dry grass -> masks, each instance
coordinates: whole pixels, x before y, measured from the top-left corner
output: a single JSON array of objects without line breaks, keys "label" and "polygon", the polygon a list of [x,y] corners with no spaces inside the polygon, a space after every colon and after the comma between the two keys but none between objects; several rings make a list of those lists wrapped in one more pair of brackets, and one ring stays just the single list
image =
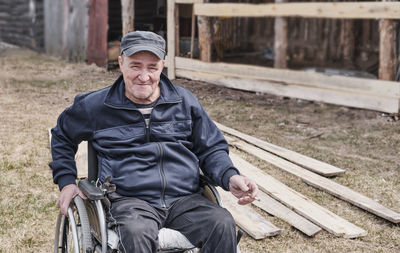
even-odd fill
[{"label": "dry grass", "polygon": [[[55,221],[58,210],[55,203],[58,195],[58,189],[53,183],[48,164],[50,160],[47,129],[55,125],[58,114],[71,103],[77,93],[109,85],[118,74],[83,64],[68,64],[57,59],[24,50],[0,52],[0,238],[0,252],[51,252],[53,241]],[[226,125],[268,141],[322,160],[347,170],[346,175],[333,179],[360,192],[400,212],[400,159],[398,154],[400,141],[399,122],[394,122],[380,113],[270,96],[223,89],[212,85],[184,80],[176,81],[196,93],[212,118]],[[279,219],[264,214],[267,219],[283,229],[281,235],[256,242],[245,235],[240,245],[244,252],[400,252],[400,225],[395,225],[304,184],[298,179],[257,159],[247,156],[257,166],[334,212],[368,231],[368,236],[358,239],[337,238],[324,231],[313,238],[309,238]]]}]

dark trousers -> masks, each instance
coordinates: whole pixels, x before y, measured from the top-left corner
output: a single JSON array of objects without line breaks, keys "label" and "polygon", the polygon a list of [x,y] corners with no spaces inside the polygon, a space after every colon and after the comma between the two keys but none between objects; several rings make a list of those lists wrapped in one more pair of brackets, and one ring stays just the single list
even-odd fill
[{"label": "dark trousers", "polygon": [[199,194],[195,194],[185,197],[175,202],[169,209],[155,208],[144,201],[133,197],[125,197],[112,192],[109,197],[112,204],[107,216],[108,220],[120,237],[120,241],[119,248],[121,252],[141,252],[145,253],[158,251],[158,231],[163,227],[170,228],[181,232],[195,246],[201,248],[201,252],[228,253],[236,253],[236,236],[235,223],[230,213],[225,209],[220,207]]}]

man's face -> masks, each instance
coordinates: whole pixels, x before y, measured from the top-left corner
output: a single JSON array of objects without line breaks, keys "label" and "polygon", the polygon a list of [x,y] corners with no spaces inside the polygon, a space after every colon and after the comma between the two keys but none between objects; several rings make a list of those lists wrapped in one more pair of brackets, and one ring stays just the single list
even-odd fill
[{"label": "man's face", "polygon": [[142,51],[129,56],[119,56],[119,64],[125,83],[125,96],[135,103],[142,104],[148,104],[154,102],[160,95],[160,91],[159,82],[161,73],[165,64],[165,61],[160,59],[150,52]]}]

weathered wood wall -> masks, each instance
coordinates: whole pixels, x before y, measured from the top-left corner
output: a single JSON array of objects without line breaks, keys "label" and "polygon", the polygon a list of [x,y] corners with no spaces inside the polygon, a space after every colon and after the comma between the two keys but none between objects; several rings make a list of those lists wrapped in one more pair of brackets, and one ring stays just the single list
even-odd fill
[{"label": "weathered wood wall", "polygon": [[0,0],[0,40],[5,42],[24,47],[30,48],[37,51],[41,51],[44,46],[44,28],[43,0]]},{"label": "weathered wood wall", "polygon": [[77,62],[86,60],[86,55],[88,31],[88,16],[89,4],[87,0],[44,0],[44,6],[45,20],[44,24],[45,30],[45,44],[46,52],[52,55],[60,56],[69,61]]},{"label": "weathered wood wall", "polygon": [[[288,59],[289,67],[295,69],[309,66],[318,67],[331,67],[360,70],[372,73],[377,76],[379,63],[379,21],[370,19],[334,19],[312,18],[292,18],[287,18],[288,40]],[[225,61],[237,61],[236,56],[250,56],[245,60],[250,64],[254,64],[266,66],[273,66],[274,30],[275,18],[245,18],[223,17],[210,17],[212,38],[213,56],[214,60]],[[214,3],[229,2],[254,3],[274,3],[276,0],[210,0]],[[298,0],[291,0],[287,2],[303,2]],[[310,2],[323,2],[314,0]]]}]

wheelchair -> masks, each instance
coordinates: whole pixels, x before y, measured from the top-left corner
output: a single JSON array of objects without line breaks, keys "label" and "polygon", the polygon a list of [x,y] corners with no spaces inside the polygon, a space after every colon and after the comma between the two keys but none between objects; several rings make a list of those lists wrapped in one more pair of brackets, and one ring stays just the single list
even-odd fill
[{"label": "wheelchair", "polygon": [[[90,141],[88,144],[88,179],[82,179],[78,182],[78,186],[88,199],[84,200],[78,196],[73,199],[71,205],[68,209],[68,218],[60,213],[57,219],[54,246],[54,253],[64,253],[68,252],[81,253],[86,252],[111,253],[118,252],[119,236],[115,231],[109,228],[106,222],[105,207],[110,204],[106,196],[106,189],[95,186],[97,179],[97,155]],[[166,228],[162,228],[158,233],[160,247],[158,252],[167,253],[196,253],[201,251],[191,244],[185,236],[176,230]],[[213,182],[202,174],[200,180],[200,184],[203,189],[203,195],[220,206],[224,207]],[[239,228],[237,235],[237,243],[239,241],[243,233]],[[238,253],[240,251],[238,246]]]}]

